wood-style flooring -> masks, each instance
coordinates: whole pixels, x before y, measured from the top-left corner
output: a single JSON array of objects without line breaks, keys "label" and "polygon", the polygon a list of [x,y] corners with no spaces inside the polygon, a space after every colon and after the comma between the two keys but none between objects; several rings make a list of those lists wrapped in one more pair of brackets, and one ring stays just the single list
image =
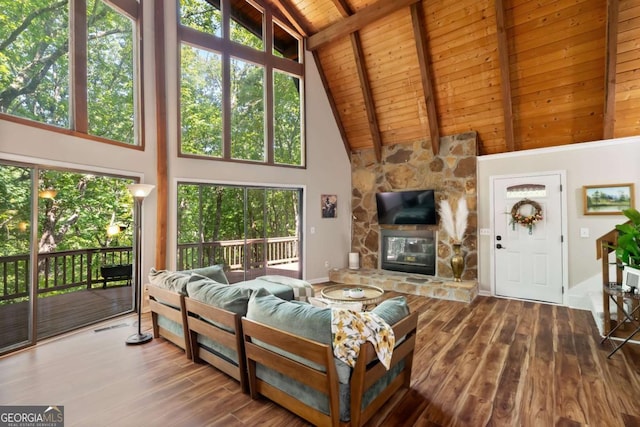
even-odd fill
[{"label": "wood-style flooring", "polygon": [[[117,286],[104,289],[100,288],[38,298],[37,328],[39,339],[45,338],[95,323],[101,320],[110,318],[123,313],[130,312],[133,308],[133,292],[131,286]],[[19,343],[28,341],[30,324],[30,302],[21,302],[19,303],[0,305],[0,349]]]},{"label": "wood-style flooring", "polygon": [[[413,311],[419,311],[419,328],[411,389],[395,396],[367,425],[378,426],[640,426],[640,346],[631,344],[607,360],[611,346],[607,343],[602,345],[591,313],[558,306],[480,296],[470,304],[405,295]],[[64,336],[0,359],[0,405],[21,404],[64,405],[66,426],[307,426],[303,420],[264,399],[254,400],[240,392],[238,383],[211,367],[190,362],[178,348],[161,338],[140,346],[125,346],[125,338],[135,331],[135,316],[127,316],[102,325]],[[149,318],[145,316],[142,329],[150,330]]]}]

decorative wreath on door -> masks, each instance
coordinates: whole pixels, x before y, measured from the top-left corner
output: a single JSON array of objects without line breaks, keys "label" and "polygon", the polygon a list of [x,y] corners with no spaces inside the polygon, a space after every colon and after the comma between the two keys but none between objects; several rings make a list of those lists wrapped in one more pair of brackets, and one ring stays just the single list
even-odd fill
[{"label": "decorative wreath on door", "polygon": [[[519,224],[523,226],[528,228],[529,234],[532,234],[533,227],[535,223],[543,219],[542,208],[540,204],[536,202],[529,199],[524,199],[513,205],[511,212],[511,223],[513,227],[513,230],[515,230],[515,224]],[[524,215],[520,213],[520,209],[527,204],[533,208],[533,213],[530,215]]]}]

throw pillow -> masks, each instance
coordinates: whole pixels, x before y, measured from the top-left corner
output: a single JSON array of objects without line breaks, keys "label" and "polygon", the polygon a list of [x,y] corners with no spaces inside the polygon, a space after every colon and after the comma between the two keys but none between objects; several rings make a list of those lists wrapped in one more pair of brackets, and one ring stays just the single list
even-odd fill
[{"label": "throw pillow", "polygon": [[186,287],[191,275],[183,272],[177,272],[166,270],[156,270],[155,268],[151,268],[148,278],[150,283],[155,286],[185,295],[186,293]]},{"label": "throw pillow", "polygon": [[224,272],[224,264],[218,264],[205,267],[182,271],[185,273],[194,273],[203,276],[207,277],[219,283],[224,284],[229,284],[228,280]]},{"label": "throw pillow", "polygon": [[390,325],[393,325],[410,314],[410,311],[404,296],[397,296],[399,297],[389,298],[382,302],[371,311],[380,316],[384,321]]}]

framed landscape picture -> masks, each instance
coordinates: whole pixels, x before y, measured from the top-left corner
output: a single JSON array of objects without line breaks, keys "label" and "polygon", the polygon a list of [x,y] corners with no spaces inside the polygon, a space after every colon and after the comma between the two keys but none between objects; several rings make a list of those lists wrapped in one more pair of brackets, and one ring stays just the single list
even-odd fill
[{"label": "framed landscape picture", "polygon": [[623,210],[635,207],[634,200],[634,183],[626,183],[624,184],[599,185],[583,186],[583,202],[585,215],[621,215]]}]

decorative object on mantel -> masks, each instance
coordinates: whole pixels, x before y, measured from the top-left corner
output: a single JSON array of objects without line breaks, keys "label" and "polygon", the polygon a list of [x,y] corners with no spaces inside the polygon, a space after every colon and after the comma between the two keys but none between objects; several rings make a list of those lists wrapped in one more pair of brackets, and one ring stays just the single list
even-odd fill
[{"label": "decorative object on mantel", "polygon": [[467,226],[469,212],[466,200],[463,196],[458,202],[456,214],[454,219],[453,211],[448,200],[442,200],[440,203],[440,209],[439,211],[443,226],[448,235],[453,241],[453,247],[454,253],[451,258],[450,262],[455,282],[460,282],[465,263],[463,255],[461,251],[461,245]]},{"label": "decorative object on mantel", "polygon": [[360,268],[359,256],[359,252],[350,252],[348,257],[349,263],[349,269],[351,269],[356,270]]},{"label": "decorative object on mantel", "polygon": [[[518,224],[528,228],[528,231],[531,236],[535,223],[543,219],[542,208],[540,204],[532,200],[525,198],[514,204],[511,211],[511,225],[515,231],[515,225]],[[532,207],[532,211],[530,215],[525,215],[520,212],[521,207],[528,205]]]},{"label": "decorative object on mantel", "polygon": [[454,243],[453,246],[454,253],[451,258],[450,262],[455,282],[460,282],[462,273],[464,270],[465,260],[464,262],[464,257],[461,252],[461,243]]}]

